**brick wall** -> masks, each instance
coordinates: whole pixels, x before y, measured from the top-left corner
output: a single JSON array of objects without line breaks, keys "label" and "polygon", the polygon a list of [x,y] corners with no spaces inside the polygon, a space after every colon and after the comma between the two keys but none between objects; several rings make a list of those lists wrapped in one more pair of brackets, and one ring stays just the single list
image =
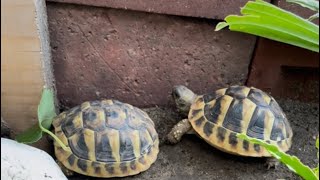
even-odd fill
[{"label": "brick wall", "polygon": [[[170,2],[166,0],[158,1],[141,0],[136,2],[124,0],[115,1],[109,0],[50,0],[47,4],[48,8],[49,26],[56,81],[59,101],[63,107],[71,107],[84,101],[105,98],[115,98],[142,107],[147,107],[157,105],[169,105],[171,88],[177,84],[185,84],[198,93],[203,93],[234,84],[245,84],[255,86],[269,92],[276,97],[285,97],[303,100],[312,100],[317,99],[318,91],[312,90],[317,88],[318,78],[314,76],[319,71],[318,54],[307,51],[291,46],[260,39],[256,48],[256,37],[250,35],[223,30],[215,33],[214,28],[217,22],[229,14],[237,14],[246,1],[233,1],[205,0],[199,1],[191,0]],[[275,1],[279,6],[293,10],[306,16],[310,12],[302,10],[294,6],[289,6],[281,1]],[[298,67],[305,62],[299,59],[300,55],[308,60],[311,69],[296,72],[292,67]],[[299,62],[297,66],[292,66],[283,62]]]}]

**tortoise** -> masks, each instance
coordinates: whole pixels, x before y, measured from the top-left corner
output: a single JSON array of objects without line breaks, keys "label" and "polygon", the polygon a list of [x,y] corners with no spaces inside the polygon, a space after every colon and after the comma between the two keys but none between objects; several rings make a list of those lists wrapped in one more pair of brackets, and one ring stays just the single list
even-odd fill
[{"label": "tortoise", "polygon": [[104,100],[88,101],[67,111],[60,113],[53,121],[54,131],[56,136],[69,148],[65,150],[56,142],[54,142],[55,155],[59,164],[67,176],[71,175],[75,172],[81,174],[94,177],[121,177],[134,175],[146,170],[156,161],[159,150],[159,140],[154,123],[146,113],[138,108],[126,103],[115,100],[105,99]]},{"label": "tortoise", "polygon": [[[283,111],[274,98],[261,90],[253,87],[239,86],[231,86],[227,88],[220,89],[214,92],[203,95],[197,95],[185,86],[180,85],[174,87],[172,94],[176,105],[181,113],[189,117],[178,122],[167,136],[168,141],[173,144],[178,143],[184,134],[188,133],[190,134],[195,133],[212,146],[222,151],[235,155],[255,157],[271,157],[271,154],[264,148],[245,140],[239,139],[237,136],[238,133],[243,133],[250,137],[264,140],[269,143],[276,145],[284,152],[288,151],[291,146],[293,133],[290,125]],[[267,162],[268,168],[275,167],[279,162],[273,158],[267,158]]]}]

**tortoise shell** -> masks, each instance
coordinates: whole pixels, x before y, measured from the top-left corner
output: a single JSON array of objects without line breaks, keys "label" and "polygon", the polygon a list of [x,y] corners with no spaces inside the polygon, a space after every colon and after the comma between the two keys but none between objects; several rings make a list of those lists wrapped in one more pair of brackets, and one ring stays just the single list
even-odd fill
[{"label": "tortoise shell", "polygon": [[145,112],[128,104],[113,100],[103,100],[99,101],[85,102],[80,105],[62,113],[54,119],[53,124],[56,136],[71,150],[70,152],[63,150],[55,141],[55,154],[58,160],[68,169],[84,175],[99,177],[119,177],[133,175],[146,170],[155,162],[159,151],[158,146],[159,142],[158,135],[154,127],[154,123]]},{"label": "tortoise shell", "polygon": [[189,112],[188,118],[194,130],[206,141],[211,145],[223,151],[233,154],[245,156],[262,157],[269,157],[271,156],[268,151],[257,144],[253,144],[245,140],[237,138],[237,133],[243,133],[250,137],[266,140],[269,143],[277,145],[281,150],[286,151],[290,148],[293,134],[289,123],[284,113],[274,98],[260,90],[252,87],[251,88],[243,86],[230,86],[232,87],[217,90],[215,93],[198,96],[194,103],[193,103]]}]

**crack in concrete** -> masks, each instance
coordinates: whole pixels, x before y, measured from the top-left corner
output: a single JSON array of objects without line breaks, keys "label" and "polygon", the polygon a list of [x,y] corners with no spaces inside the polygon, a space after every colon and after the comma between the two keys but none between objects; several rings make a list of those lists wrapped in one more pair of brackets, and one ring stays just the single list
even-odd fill
[{"label": "crack in concrete", "polygon": [[[143,100],[145,104],[149,104],[147,103],[149,102],[150,105],[150,102],[154,102],[152,100],[152,98],[151,94],[147,93],[149,94],[145,94],[147,95],[145,99],[144,97]],[[151,71],[149,67],[150,67],[150,66],[145,67],[147,68],[149,72],[153,72],[151,68]],[[143,46],[141,45],[139,40],[136,42],[138,43],[138,47],[139,47]],[[145,61],[143,62],[147,62],[145,56],[142,56],[142,59]],[[149,101],[147,101],[146,98],[149,99]],[[140,66],[140,61],[138,62],[139,64]],[[154,75],[153,73],[152,75]]]},{"label": "crack in concrete", "polygon": [[[147,102],[152,102],[152,97],[149,95],[151,94],[147,95],[147,97],[143,97],[139,96],[141,98],[142,98],[143,103],[148,104]],[[108,11],[106,12],[106,16],[112,28],[115,29],[114,25],[112,21]],[[129,89],[131,91],[136,94],[139,94],[133,90],[127,85],[126,85]],[[121,40],[121,42],[125,42],[123,41]],[[121,36],[118,37],[121,38]],[[122,43],[121,46],[123,46]],[[122,48],[125,49],[127,48]]]},{"label": "crack in concrete", "polygon": [[112,28],[114,28],[114,26],[109,15],[109,12],[107,10],[106,15],[106,16],[108,20],[109,21]]},{"label": "crack in concrete", "polygon": [[128,89],[130,91],[134,93],[134,94],[138,94],[121,78],[121,77],[111,66],[106,60],[105,62],[105,60],[99,52],[87,37],[79,25],[77,25],[77,26],[81,32],[84,36],[86,40],[90,45],[93,49],[94,51],[98,56],[108,67],[117,77]]}]

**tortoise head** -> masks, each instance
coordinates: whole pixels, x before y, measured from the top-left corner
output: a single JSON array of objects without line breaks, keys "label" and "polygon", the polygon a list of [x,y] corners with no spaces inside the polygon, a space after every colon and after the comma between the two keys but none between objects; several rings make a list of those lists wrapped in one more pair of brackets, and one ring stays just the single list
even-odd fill
[{"label": "tortoise head", "polygon": [[179,86],[174,86],[172,93],[172,95],[176,104],[176,105],[180,112],[184,114],[184,115],[188,115],[188,113],[190,109],[190,107],[195,100],[197,96],[196,94],[191,91],[191,90],[186,87],[182,85],[177,85]]}]

